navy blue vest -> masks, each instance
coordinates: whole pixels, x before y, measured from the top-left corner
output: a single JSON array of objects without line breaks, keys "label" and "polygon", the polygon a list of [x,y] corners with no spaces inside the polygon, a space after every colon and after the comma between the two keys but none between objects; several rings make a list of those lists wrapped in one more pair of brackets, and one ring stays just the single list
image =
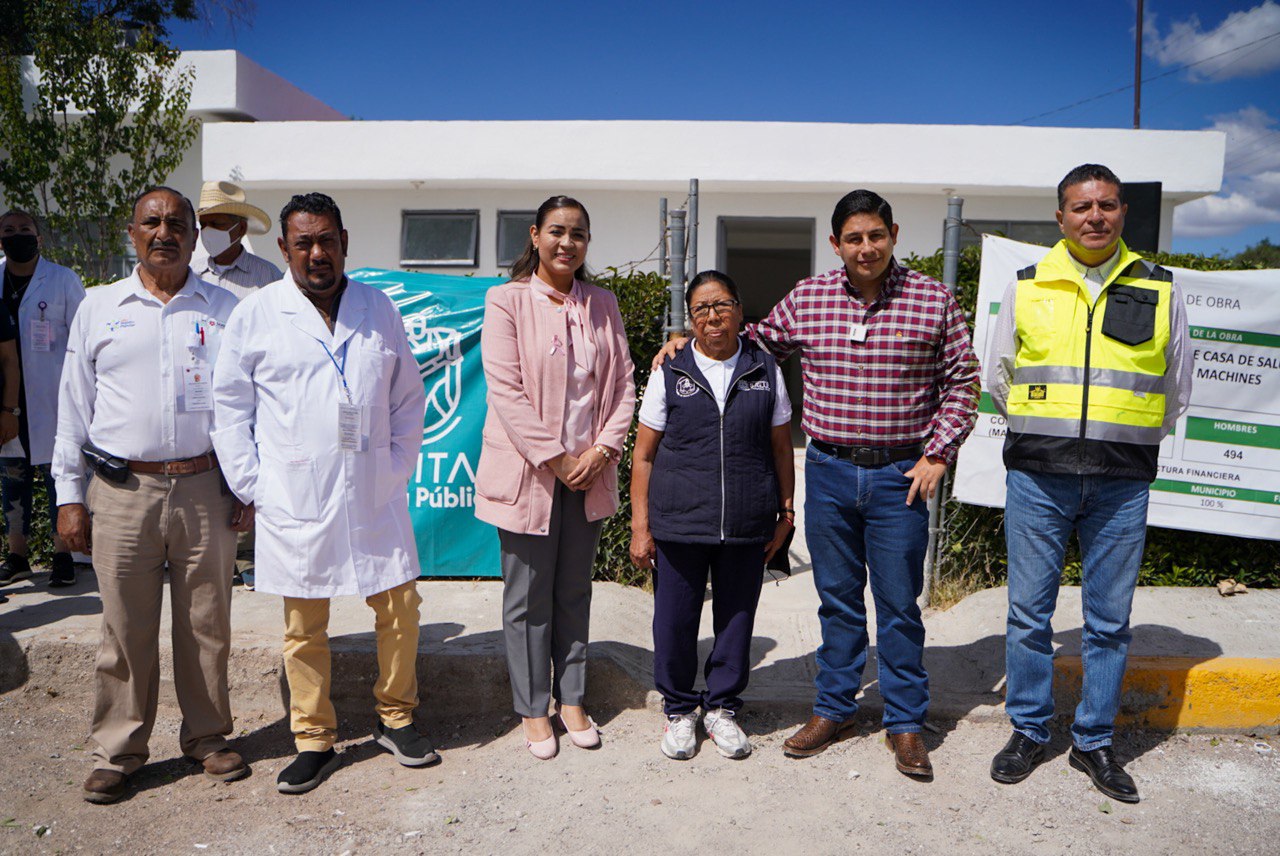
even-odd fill
[{"label": "navy blue vest", "polygon": [[774,357],[744,337],[722,417],[706,379],[696,366],[692,343],[663,366],[667,409],[667,426],[657,450],[650,481],[649,502],[650,531],[655,539],[700,544],[766,543],[774,534],[779,506],[778,486],[771,445],[772,419],[776,399]]}]

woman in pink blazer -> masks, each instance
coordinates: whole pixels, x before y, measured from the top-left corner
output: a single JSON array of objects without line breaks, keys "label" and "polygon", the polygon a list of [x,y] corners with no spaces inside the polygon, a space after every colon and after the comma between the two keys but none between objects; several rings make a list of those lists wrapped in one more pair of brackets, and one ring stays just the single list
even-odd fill
[{"label": "woman in pink blazer", "polygon": [[589,749],[600,745],[598,730],[583,708],[593,562],[603,521],[618,508],[617,464],[634,411],[633,369],[623,324],[613,293],[586,282],[585,257],[590,237],[588,213],[580,202],[557,195],[540,206],[527,248],[511,269],[512,281],[488,290],[481,341],[488,392],[488,410],[476,483],[476,516],[499,527],[504,588],[503,607],[504,635],[515,710],[522,717],[526,747],[538,759],[552,759],[559,749],[548,713],[553,696],[561,723],[574,745]]}]

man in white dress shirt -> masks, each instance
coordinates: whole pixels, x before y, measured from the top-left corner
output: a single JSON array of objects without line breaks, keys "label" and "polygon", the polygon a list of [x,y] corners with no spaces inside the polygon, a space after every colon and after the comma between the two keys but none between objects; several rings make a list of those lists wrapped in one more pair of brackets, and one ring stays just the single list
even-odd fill
[{"label": "man in white dress shirt", "polygon": [[[281,278],[281,270],[273,263],[248,251],[242,243],[246,234],[265,235],[270,229],[270,219],[265,211],[247,203],[243,189],[228,181],[209,181],[202,186],[197,213],[200,231],[200,241],[207,254],[203,259],[197,259],[192,266],[198,277],[230,291],[240,300],[262,287]],[[255,585],[254,558],[254,531],[242,532],[238,540],[234,584],[242,584],[251,591]]]},{"label": "man in white dress shirt", "polygon": [[[131,277],[90,291],[72,322],[61,381],[53,465],[58,504],[58,531],[72,550],[92,554],[103,607],[103,632],[95,670],[94,769],[82,788],[86,801],[112,803],[127,792],[129,778],[149,757],[148,741],[155,721],[159,683],[159,635],[166,566],[172,607],[174,683],[183,718],[179,736],[181,750],[215,780],[228,781],[247,775],[249,769],[225,739],[233,728],[226,680],[230,641],[230,584],[237,531],[251,525],[253,515],[225,491],[210,437],[213,420],[211,374],[222,330],[237,301],[230,293],[201,281],[189,268],[198,230],[190,201],[172,188],[156,187],[138,196],[128,231],[139,261]],[[96,477],[86,479],[91,461]]]}]

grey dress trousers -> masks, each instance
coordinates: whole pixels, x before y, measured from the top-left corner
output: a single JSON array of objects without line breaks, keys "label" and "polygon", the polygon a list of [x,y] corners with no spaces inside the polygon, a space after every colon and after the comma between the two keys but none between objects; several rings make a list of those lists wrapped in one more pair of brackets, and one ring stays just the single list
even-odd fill
[{"label": "grey dress trousers", "polygon": [[552,697],[563,704],[581,706],[584,694],[593,566],[603,521],[586,521],[583,492],[573,491],[557,480],[547,535],[513,533],[499,528],[503,581],[503,620],[505,644],[515,712],[524,718],[547,717]]}]

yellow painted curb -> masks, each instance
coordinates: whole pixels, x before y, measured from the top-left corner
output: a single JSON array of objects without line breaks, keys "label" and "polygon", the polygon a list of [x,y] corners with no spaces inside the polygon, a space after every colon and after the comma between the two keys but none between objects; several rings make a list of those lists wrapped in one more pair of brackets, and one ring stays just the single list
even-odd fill
[{"label": "yellow painted curb", "polygon": [[[1197,728],[1214,729],[1248,729],[1280,726],[1280,659],[1247,658],[1130,657],[1122,688],[1121,708],[1117,723],[1164,730]],[[1067,695],[1073,705],[1080,698],[1083,670],[1080,656],[1055,657],[1055,690]]]}]

